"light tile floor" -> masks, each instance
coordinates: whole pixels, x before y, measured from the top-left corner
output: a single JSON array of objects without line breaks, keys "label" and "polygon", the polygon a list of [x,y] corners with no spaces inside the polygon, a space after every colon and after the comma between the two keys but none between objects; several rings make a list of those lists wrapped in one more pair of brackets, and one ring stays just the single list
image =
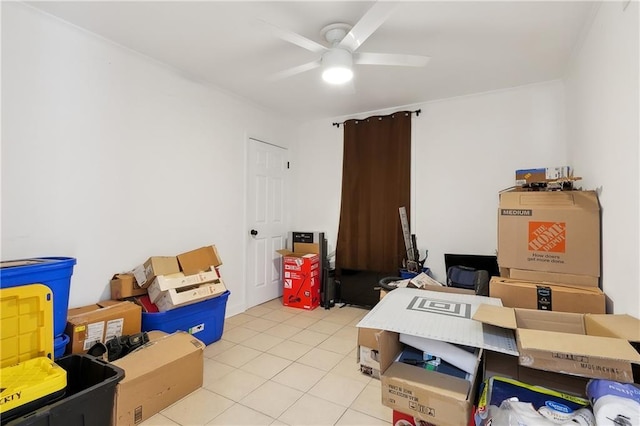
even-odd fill
[{"label": "light tile floor", "polygon": [[312,311],[283,307],[280,299],[274,299],[225,320],[223,338],[205,348],[204,375],[204,386],[144,422],[142,426],[244,425],[248,426],[271,425],[317,425],[361,426],[391,425],[393,411],[381,404],[380,382],[360,373],[356,358],[357,330],[355,326],[368,311],[351,306],[335,307],[328,310],[319,307]]}]

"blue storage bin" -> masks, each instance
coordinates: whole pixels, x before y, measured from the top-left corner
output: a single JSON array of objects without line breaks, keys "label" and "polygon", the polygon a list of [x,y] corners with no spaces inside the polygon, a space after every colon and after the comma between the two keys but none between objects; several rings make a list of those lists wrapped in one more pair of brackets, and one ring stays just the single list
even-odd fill
[{"label": "blue storage bin", "polygon": [[223,334],[226,305],[230,292],[227,290],[220,296],[182,307],[177,308],[166,312],[150,313],[142,312],[142,331],[147,331],[158,330],[170,333],[180,330],[188,332],[196,337],[207,345],[219,340]]},{"label": "blue storage bin", "polygon": [[[401,269],[399,270],[400,274],[400,277],[404,279],[417,277],[418,273],[409,271],[405,269]],[[423,267],[422,272],[426,273],[427,275],[431,276],[430,270],[431,269],[427,267]]]},{"label": "blue storage bin", "polygon": [[54,341],[54,359],[56,359],[60,358],[64,355],[66,347],[70,339],[66,334],[62,334],[62,335],[55,338]]},{"label": "blue storage bin", "polygon": [[4,261],[0,264],[0,288],[6,288],[38,283],[44,284],[53,291],[53,306],[54,322],[53,326],[54,338],[62,335],[66,327],[71,278],[76,259],[65,257],[44,257],[39,258]]}]

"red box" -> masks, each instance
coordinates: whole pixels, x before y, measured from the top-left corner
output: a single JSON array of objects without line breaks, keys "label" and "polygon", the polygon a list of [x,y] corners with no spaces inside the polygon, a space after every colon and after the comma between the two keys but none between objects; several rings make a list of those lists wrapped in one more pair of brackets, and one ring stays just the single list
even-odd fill
[{"label": "red box", "polygon": [[283,255],[283,305],[286,306],[310,310],[315,309],[320,303],[320,268],[319,255],[312,253],[296,253],[285,250],[277,251]]},{"label": "red box", "polygon": [[[393,410],[392,419],[392,426],[436,426],[431,423],[426,422],[422,420],[414,418],[413,416],[400,412],[396,410]],[[468,426],[474,426],[475,422],[472,414],[472,417],[469,421]],[[472,412],[475,413],[475,408]]]}]

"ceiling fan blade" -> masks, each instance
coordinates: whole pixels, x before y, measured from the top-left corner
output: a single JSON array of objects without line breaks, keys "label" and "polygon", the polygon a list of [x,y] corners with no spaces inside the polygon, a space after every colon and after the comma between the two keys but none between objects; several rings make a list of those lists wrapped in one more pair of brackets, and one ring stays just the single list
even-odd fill
[{"label": "ceiling fan blade", "polygon": [[259,20],[267,27],[279,38],[303,48],[312,52],[319,53],[326,51],[328,48],[320,44],[294,32],[286,29],[281,28],[264,20]]},{"label": "ceiling fan blade", "polygon": [[318,60],[287,69],[274,74],[269,77],[269,80],[273,81],[283,79],[301,73],[311,70],[320,66],[322,61],[319,58]]},{"label": "ceiling fan blade", "polygon": [[373,53],[359,52],[354,54],[354,63],[358,64],[373,65],[405,66],[416,67],[423,67],[429,62],[430,57],[426,56],[399,54]]},{"label": "ceiling fan blade", "polygon": [[339,44],[339,47],[348,49],[354,51],[383,23],[397,6],[397,2],[378,1],[368,10],[349,32]]}]

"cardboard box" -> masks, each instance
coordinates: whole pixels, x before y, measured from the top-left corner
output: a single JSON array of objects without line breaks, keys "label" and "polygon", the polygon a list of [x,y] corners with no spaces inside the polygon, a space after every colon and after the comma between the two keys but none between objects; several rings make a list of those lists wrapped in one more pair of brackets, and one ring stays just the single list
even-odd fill
[{"label": "cardboard box", "polygon": [[599,277],[595,276],[557,273],[552,272],[525,270],[510,268],[500,268],[500,275],[505,278],[550,283],[558,283],[567,285],[587,287],[599,287]]},{"label": "cardboard box", "polygon": [[215,268],[211,267],[211,270],[190,275],[185,275],[184,273],[180,272],[168,275],[157,276],[148,288],[148,293],[152,302],[154,302],[162,295],[164,291],[203,284],[211,282],[219,281],[219,276]]},{"label": "cardboard box", "polygon": [[180,271],[177,258],[172,256],[158,256],[149,258],[145,263],[134,268],[133,273],[136,279],[137,283],[141,288],[145,288],[149,286],[156,276],[176,273]]},{"label": "cardboard box", "polygon": [[503,306],[507,307],[533,309],[552,311],[599,314],[606,314],[605,294],[598,288],[575,287],[508,279],[497,277],[492,277],[489,287],[489,296],[501,299]]},{"label": "cardboard box", "polygon": [[161,296],[154,302],[157,307],[159,312],[166,312],[174,309],[192,304],[219,296],[227,291],[226,287],[220,278],[214,282],[194,286],[172,289],[162,292]]},{"label": "cardboard box", "polygon": [[571,171],[570,166],[563,166],[559,167],[541,168],[515,170],[515,175],[516,185],[521,186],[528,184],[554,181],[560,179],[570,177]]},{"label": "cardboard box", "polygon": [[498,376],[510,378],[533,385],[541,386],[550,389],[581,397],[586,399],[586,388],[589,378],[576,376],[554,372],[544,371],[525,367],[518,364],[518,357],[491,351],[484,351],[484,381],[494,376]]},{"label": "cardboard box", "polygon": [[640,342],[640,321],[628,315],[606,315],[557,312],[481,305],[472,318],[483,323],[515,331],[520,365],[536,369],[557,372],[585,377],[606,379],[621,382],[633,382],[632,363],[640,364],[640,355],[629,342]]},{"label": "cardboard box", "polygon": [[141,329],[141,307],[134,303],[127,301],[119,301],[107,300],[95,304],[68,310],[66,333],[70,338],[66,353],[86,353],[94,344],[99,342],[103,343],[114,337],[139,333]]},{"label": "cardboard box", "polygon": [[421,367],[393,361],[401,352],[404,346],[399,340],[399,333],[387,331],[382,331],[379,335],[381,379],[382,385],[382,404],[398,411],[409,414],[420,420],[444,426],[455,426],[467,424],[472,415],[478,379],[482,372],[480,368],[482,351],[478,351],[475,367],[474,377],[472,381],[434,371],[427,370]]},{"label": "cardboard box", "polygon": [[600,209],[597,196],[595,191],[522,192],[515,191],[508,191],[500,194],[500,205],[498,213],[498,263],[500,267],[549,272],[553,272],[600,277]]},{"label": "cardboard box", "polygon": [[359,363],[360,371],[364,374],[372,377],[376,379],[380,379],[380,365],[379,348],[376,334],[382,331],[378,329],[358,328],[358,341],[357,362]]},{"label": "cardboard box", "polygon": [[121,426],[128,426],[140,424],[165,408],[201,387],[203,383],[203,353],[205,346],[200,340],[185,332],[179,332],[168,334],[158,331],[153,331],[148,333],[151,340],[150,344],[112,363],[125,370],[125,376],[116,387],[114,410],[114,424]]},{"label": "cardboard box", "polygon": [[[517,356],[516,343],[511,331],[495,328],[490,330],[471,318],[476,309],[484,303],[501,307],[499,299],[460,293],[404,288],[399,288],[390,292],[357,324],[357,328],[382,329],[376,336],[379,349],[382,401],[384,405],[424,421],[440,425],[466,425],[471,415],[478,381],[483,373],[479,368],[483,348],[498,349]],[[468,380],[394,361],[404,346],[400,341],[400,333],[479,348],[475,358],[473,379]]]},{"label": "cardboard box", "polygon": [[208,271],[212,267],[219,267],[222,263],[216,247],[214,245],[203,247],[178,255],[177,258],[182,272],[186,275],[191,275],[199,273],[197,272]]},{"label": "cardboard box", "polygon": [[110,282],[111,296],[112,300],[119,300],[131,297],[139,296],[147,293],[147,290],[137,286],[134,275],[132,274],[115,274]]},{"label": "cardboard box", "polygon": [[316,253],[295,253],[285,249],[276,251],[283,256],[283,306],[295,307],[310,310],[315,309],[320,303],[320,266],[319,255]]}]

